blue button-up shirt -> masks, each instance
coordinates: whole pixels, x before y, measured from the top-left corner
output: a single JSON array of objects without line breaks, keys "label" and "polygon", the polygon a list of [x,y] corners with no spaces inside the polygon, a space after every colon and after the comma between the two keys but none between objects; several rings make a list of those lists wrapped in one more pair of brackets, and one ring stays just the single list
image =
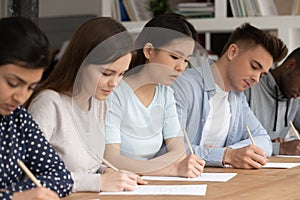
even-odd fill
[{"label": "blue button-up shirt", "polygon": [[[229,100],[231,116],[229,130],[224,147],[217,147],[204,150],[200,145],[204,125],[210,111],[209,99],[215,94],[216,87],[209,63],[208,62],[200,67],[197,67],[186,69],[184,73],[180,76],[178,78],[172,86],[173,87],[177,106],[177,110],[182,128],[186,128],[190,140],[195,154],[206,160],[206,165],[211,166],[222,166],[222,158],[224,153],[225,147],[230,147],[234,149],[243,147],[251,144],[246,128],[246,125],[248,125],[257,146],[258,146],[264,150],[267,156],[271,156],[272,150],[272,144],[269,136],[266,131],[250,109],[247,102],[244,94],[242,93],[231,91],[229,93]],[[212,121],[212,124],[219,123],[215,121]]]}]

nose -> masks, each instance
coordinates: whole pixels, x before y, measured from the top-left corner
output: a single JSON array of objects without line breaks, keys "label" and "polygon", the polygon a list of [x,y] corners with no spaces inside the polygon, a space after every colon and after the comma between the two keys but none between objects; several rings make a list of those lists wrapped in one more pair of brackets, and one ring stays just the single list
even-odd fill
[{"label": "nose", "polygon": [[258,72],[254,74],[251,76],[251,79],[253,83],[254,84],[258,83],[260,79],[262,73],[260,72]]},{"label": "nose", "polygon": [[17,103],[17,104],[21,105],[28,99],[32,92],[27,90],[28,89],[21,89],[13,95],[14,102],[15,100]]},{"label": "nose", "polygon": [[182,73],[185,69],[187,65],[187,63],[183,60],[181,61],[180,61],[176,64],[175,69],[176,71]]},{"label": "nose", "polygon": [[109,87],[116,87],[122,78],[122,76],[114,76],[116,77],[112,77],[109,81],[108,83]]}]

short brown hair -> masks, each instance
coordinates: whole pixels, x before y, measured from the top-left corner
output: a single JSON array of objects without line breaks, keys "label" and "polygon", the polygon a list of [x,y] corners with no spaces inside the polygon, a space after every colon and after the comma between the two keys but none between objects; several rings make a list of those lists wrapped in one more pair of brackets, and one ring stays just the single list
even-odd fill
[{"label": "short brown hair", "polygon": [[285,44],[277,37],[271,34],[257,28],[253,26],[248,23],[244,23],[233,31],[224,47],[222,52],[221,55],[223,55],[227,50],[231,44],[246,44],[249,46],[253,46],[260,45],[266,49],[271,55],[273,59],[273,62],[278,62],[282,60],[287,54],[288,50]]}]

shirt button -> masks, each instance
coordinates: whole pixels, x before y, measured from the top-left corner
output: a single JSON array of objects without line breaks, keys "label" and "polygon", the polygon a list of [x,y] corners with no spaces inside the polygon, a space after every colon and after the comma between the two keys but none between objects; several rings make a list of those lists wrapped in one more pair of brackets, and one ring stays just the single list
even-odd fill
[{"label": "shirt button", "polygon": [[89,169],[86,171],[89,173],[91,173],[91,170]]}]

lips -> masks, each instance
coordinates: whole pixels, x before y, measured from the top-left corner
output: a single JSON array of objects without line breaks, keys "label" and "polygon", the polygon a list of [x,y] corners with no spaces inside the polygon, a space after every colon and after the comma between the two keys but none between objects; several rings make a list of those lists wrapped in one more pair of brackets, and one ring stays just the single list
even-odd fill
[{"label": "lips", "polygon": [[245,82],[246,88],[252,87],[251,86],[251,85],[248,81],[244,79],[244,84]]},{"label": "lips", "polygon": [[173,79],[177,79],[178,75],[171,75],[170,77]]},{"label": "lips", "polygon": [[18,106],[6,104],[5,107],[5,109],[11,112],[14,111],[17,107]]},{"label": "lips", "polygon": [[113,90],[101,90],[106,94],[110,94],[112,91]]}]

